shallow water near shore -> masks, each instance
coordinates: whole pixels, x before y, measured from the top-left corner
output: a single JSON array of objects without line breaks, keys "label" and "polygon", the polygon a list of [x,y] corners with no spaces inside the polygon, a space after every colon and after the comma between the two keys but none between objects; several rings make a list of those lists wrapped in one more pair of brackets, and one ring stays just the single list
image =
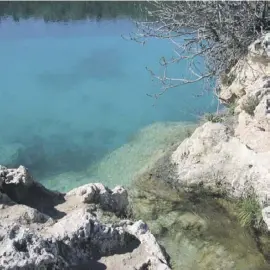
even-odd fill
[{"label": "shallow water near shore", "polygon": [[[146,95],[160,92],[160,84],[152,79],[145,67],[151,68],[156,72],[161,72],[158,62],[161,56],[172,56],[172,47],[167,41],[149,39],[145,46],[123,39],[121,35],[126,36],[134,30],[134,25],[127,19],[93,21],[89,20],[64,23],[48,23],[32,19],[15,22],[8,18],[0,22],[0,53],[1,59],[0,68],[1,84],[0,95],[2,103],[0,110],[0,123],[3,128],[0,137],[0,144],[2,155],[0,162],[4,165],[15,166],[22,164],[29,168],[37,179],[47,186],[60,175],[66,174],[65,180],[53,183],[54,188],[64,191],[75,185],[70,183],[73,175],[84,174],[85,170],[97,163],[114,150],[131,140],[143,128],[156,122],[179,121],[196,121],[196,113],[215,110],[215,103],[213,96],[206,94],[199,99],[192,96],[201,93],[201,84],[187,85],[179,89],[172,89],[156,100]],[[172,74],[186,74],[187,68],[183,65],[178,65],[172,68]],[[87,174],[81,181],[76,181],[76,186],[84,183],[90,177],[99,177],[95,174]]]}]

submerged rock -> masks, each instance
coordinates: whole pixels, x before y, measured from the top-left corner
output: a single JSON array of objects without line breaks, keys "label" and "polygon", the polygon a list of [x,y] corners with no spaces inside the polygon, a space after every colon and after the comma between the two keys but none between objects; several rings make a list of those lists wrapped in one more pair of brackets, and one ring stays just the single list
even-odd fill
[{"label": "submerged rock", "polygon": [[[50,191],[35,181],[24,167],[20,165],[19,169],[8,169],[4,167],[0,168],[1,183],[0,188],[0,269],[68,269],[79,267],[90,269],[106,268],[111,269],[170,269],[163,252],[145,223],[141,221],[135,222],[119,218],[126,213],[128,205],[128,195],[126,190],[119,186],[112,190],[105,187],[101,184],[89,184],[73,190],[66,194]],[[110,222],[105,222],[105,215],[110,215]]]}]

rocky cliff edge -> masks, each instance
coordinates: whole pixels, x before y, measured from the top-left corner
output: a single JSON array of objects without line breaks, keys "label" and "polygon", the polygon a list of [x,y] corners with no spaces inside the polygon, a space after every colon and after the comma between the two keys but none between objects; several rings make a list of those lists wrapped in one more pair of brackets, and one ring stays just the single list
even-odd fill
[{"label": "rocky cliff edge", "polygon": [[249,48],[250,54],[244,59],[240,60],[227,76],[221,88],[220,97],[222,101],[232,108],[232,115],[227,114],[218,118],[211,122],[206,123],[196,129],[192,136],[183,141],[172,155],[171,160],[176,166],[177,181],[181,184],[188,186],[202,186],[214,192],[225,192],[231,196],[239,198],[254,192],[258,199],[262,209],[262,218],[270,231],[270,118],[267,112],[267,99],[270,99],[270,48],[269,44],[270,34],[268,34],[253,44]]}]

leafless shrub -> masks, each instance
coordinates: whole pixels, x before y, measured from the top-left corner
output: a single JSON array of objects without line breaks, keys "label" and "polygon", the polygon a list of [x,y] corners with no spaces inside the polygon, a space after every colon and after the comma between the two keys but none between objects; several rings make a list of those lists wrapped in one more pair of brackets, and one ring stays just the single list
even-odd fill
[{"label": "leafless shrub", "polygon": [[[137,21],[138,32],[131,35],[130,38],[138,42],[144,43],[148,38],[169,39],[174,47],[174,55],[171,59],[161,58],[160,63],[164,68],[162,75],[156,74],[149,69],[149,72],[162,83],[162,91],[153,96],[157,97],[162,94],[170,88],[185,84],[203,81],[206,90],[214,89],[217,96],[221,77],[221,75],[226,76],[239,59],[244,59],[248,51],[248,46],[259,37],[268,25],[266,13],[268,6],[267,1],[174,1],[170,2],[166,1],[149,1],[149,5],[147,5],[148,17],[146,21]],[[167,68],[172,64],[181,62],[185,61],[189,69],[189,73],[188,77],[171,77]],[[229,84],[231,78],[227,78]]]}]

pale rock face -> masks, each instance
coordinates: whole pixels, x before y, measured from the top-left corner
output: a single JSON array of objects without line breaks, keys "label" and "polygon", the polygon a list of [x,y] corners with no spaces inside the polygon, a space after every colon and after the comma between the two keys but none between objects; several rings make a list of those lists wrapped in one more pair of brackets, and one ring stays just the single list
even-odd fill
[{"label": "pale rock face", "polygon": [[236,98],[236,107],[235,111],[237,119],[233,132],[229,131],[225,124],[217,123],[207,123],[196,129],[192,136],[181,143],[177,149],[172,155],[172,161],[176,166],[177,181],[183,185],[188,186],[195,186],[201,185],[208,188],[216,192],[225,191],[236,197],[240,197],[253,190],[257,195],[262,207],[266,207],[263,211],[263,217],[270,230],[269,221],[266,214],[267,205],[270,205],[270,117],[266,113],[266,100],[270,98],[270,71],[269,66],[270,60],[269,49],[270,51],[269,33],[266,36],[252,44],[249,48],[250,52],[244,60],[238,62],[229,74],[234,78],[231,84],[228,86],[223,85],[220,94],[221,100],[230,101]]},{"label": "pale rock face", "polygon": [[[270,77],[265,77],[259,79],[251,85],[250,85],[248,90],[249,94],[244,96],[240,98],[238,102],[240,110],[238,118],[238,124],[235,130],[235,136],[238,137],[241,142],[247,145],[256,152],[266,152],[270,151],[270,120],[266,114],[266,99],[269,98],[270,90]],[[258,99],[258,103],[254,110],[254,115],[250,115],[241,108],[246,101],[255,97]]]},{"label": "pale rock face", "polygon": [[[131,241],[138,241],[125,231],[124,226],[113,226],[106,224],[102,224],[94,214],[86,207],[74,210],[46,230],[43,234],[48,238],[52,238],[64,243],[64,244],[71,248],[67,250],[70,262],[78,260],[78,258],[86,260],[87,256],[95,256],[94,252],[98,252],[101,257],[111,253],[112,254],[121,248],[123,248]],[[73,246],[75,247],[84,246],[83,249],[78,248],[74,250]],[[94,247],[98,250],[94,251],[93,247]]]},{"label": "pale rock face", "polygon": [[[127,231],[131,234],[138,238],[143,245],[145,245],[145,250],[146,248],[149,257],[147,259],[148,262],[151,262],[151,269],[164,270],[168,270],[170,269],[166,263],[166,259],[164,255],[159,247],[157,242],[154,236],[150,232],[147,226],[142,220],[136,222],[132,225],[127,226]],[[135,268],[140,269],[144,269],[142,266],[138,267],[138,266]]]},{"label": "pale rock face", "polygon": [[31,175],[28,173],[27,169],[23,166],[19,166],[19,168],[17,169],[7,169],[7,174],[5,175],[6,179],[5,183],[8,184],[16,184],[14,185],[21,184],[27,186],[31,185],[33,183],[33,179]]},{"label": "pale rock face", "polygon": [[44,266],[49,265],[52,263],[57,263],[57,243],[50,243],[50,241],[45,241],[36,235],[32,233],[29,229],[13,224],[15,225],[5,230],[5,234],[2,239],[1,243],[0,258],[0,264],[3,269],[16,269],[20,268],[25,269],[33,269],[37,266]]},{"label": "pale rock face", "polygon": [[11,184],[18,185],[20,184],[27,187],[32,185],[31,184],[33,183],[33,179],[31,175],[28,173],[27,169],[23,166],[19,166],[19,168],[15,169],[7,169],[6,167],[2,166],[0,166],[0,187],[4,184],[8,185]]},{"label": "pale rock face", "polygon": [[129,203],[128,198],[128,194],[126,190],[121,186],[117,186],[112,190],[111,199],[111,200],[113,204],[113,208],[115,212],[122,212],[127,209]]},{"label": "pale rock face", "polygon": [[270,231],[270,206],[263,208],[262,213],[263,220],[264,220],[267,226],[269,231]]},{"label": "pale rock face", "polygon": [[268,57],[270,57],[270,45],[269,47],[270,43],[270,33],[266,33],[268,34],[265,34],[265,36],[263,40],[263,44],[265,49],[265,51]]},{"label": "pale rock face", "polygon": [[119,186],[115,187],[112,191],[107,188],[103,185],[99,183],[92,184],[87,184],[80,187],[76,188],[71,191],[67,193],[67,196],[78,196],[83,203],[93,203],[100,204],[104,210],[110,210],[117,213],[123,213],[126,209],[128,205],[128,196],[127,192],[123,187]]},{"label": "pale rock face", "polygon": [[262,205],[270,195],[270,152],[266,152],[258,153],[250,149],[237,138],[229,135],[226,127],[219,123],[212,123],[208,122],[196,130],[191,137],[182,142],[182,143],[172,155],[172,162],[176,165],[177,181],[181,184],[187,186],[197,186],[201,185],[214,191],[221,191],[225,190],[235,197],[241,197],[253,189],[258,196]]},{"label": "pale rock face", "polygon": [[269,65],[270,61],[270,58],[266,52],[269,51],[270,43],[266,45],[264,36],[263,38],[257,41],[250,45],[249,49],[249,53],[245,59],[239,61],[231,70],[228,75],[233,78],[233,82],[229,86],[225,85],[221,85],[220,99],[228,101],[235,97],[239,98],[248,93],[248,86],[252,85],[256,80],[270,73]]}]

